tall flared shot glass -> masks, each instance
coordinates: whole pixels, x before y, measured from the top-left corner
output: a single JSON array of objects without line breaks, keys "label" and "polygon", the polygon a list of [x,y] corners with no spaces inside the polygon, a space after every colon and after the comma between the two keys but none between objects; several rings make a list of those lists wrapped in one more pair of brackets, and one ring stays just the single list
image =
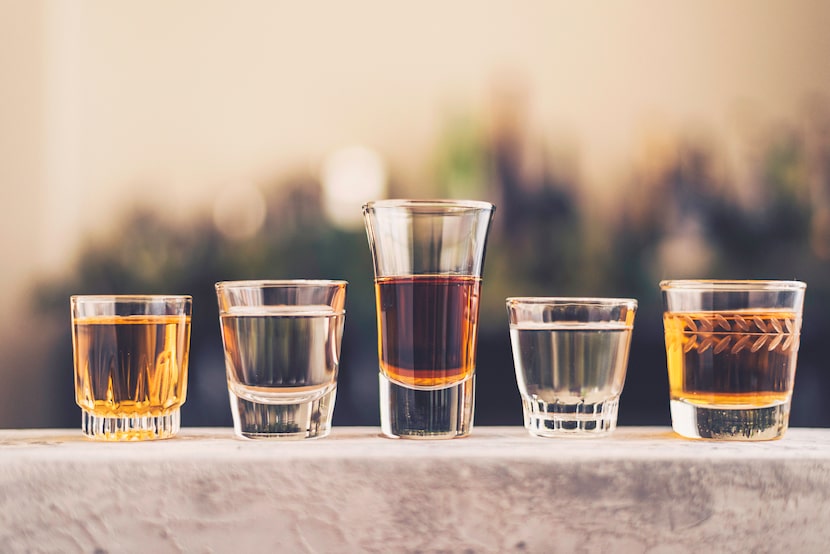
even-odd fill
[{"label": "tall flared shot glass", "polygon": [[367,203],[363,210],[370,249],[373,255],[379,344],[381,429],[385,436],[400,438],[451,438],[469,435],[473,425],[475,372],[480,294],[487,236],[495,208],[491,203],[475,201],[431,200],[386,200]]}]

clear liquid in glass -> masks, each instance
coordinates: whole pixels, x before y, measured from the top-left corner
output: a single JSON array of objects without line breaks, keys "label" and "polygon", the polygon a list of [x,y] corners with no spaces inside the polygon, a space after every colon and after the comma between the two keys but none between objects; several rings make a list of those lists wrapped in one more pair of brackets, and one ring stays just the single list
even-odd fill
[{"label": "clear liquid in glass", "polygon": [[336,390],[336,382],[345,314],[337,313],[328,306],[283,306],[232,307],[221,319],[225,349],[228,385],[237,433],[248,438],[270,437],[274,436],[304,438],[320,437],[329,434]]},{"label": "clear liquid in glass", "polygon": [[615,428],[618,400],[624,384],[632,326],[623,322],[557,322],[545,323],[529,322],[511,325],[511,340],[519,389],[522,397],[526,424],[535,434],[546,435],[592,432],[596,434],[610,432]]}]

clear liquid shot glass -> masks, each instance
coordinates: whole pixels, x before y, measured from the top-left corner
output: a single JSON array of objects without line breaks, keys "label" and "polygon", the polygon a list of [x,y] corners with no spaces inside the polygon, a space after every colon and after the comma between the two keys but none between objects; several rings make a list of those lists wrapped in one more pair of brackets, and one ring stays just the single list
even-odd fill
[{"label": "clear liquid shot glass", "polygon": [[619,400],[624,384],[637,301],[632,299],[594,298],[517,297],[506,299],[515,371],[523,406],[525,428],[533,435],[545,437],[586,437],[607,435],[616,428]]},{"label": "clear liquid shot glass", "polygon": [[345,318],[346,281],[324,280],[223,281],[216,284],[230,403],[236,435],[242,438],[259,439],[301,439],[326,437],[330,432],[337,387],[341,344]]}]

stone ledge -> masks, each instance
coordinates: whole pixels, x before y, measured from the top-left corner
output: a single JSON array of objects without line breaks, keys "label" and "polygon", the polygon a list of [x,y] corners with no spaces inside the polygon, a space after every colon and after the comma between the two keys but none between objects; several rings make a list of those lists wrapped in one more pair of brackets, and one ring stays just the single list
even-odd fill
[{"label": "stone ledge", "polygon": [[623,427],[604,439],[538,439],[515,427],[477,427],[470,438],[448,441],[405,441],[380,438],[376,428],[336,427],[328,439],[300,442],[268,442],[235,440],[230,429],[184,429],[177,439],[142,443],[94,443],[69,430],[0,430],[0,552],[248,552],[280,549],[286,552],[379,552],[402,551],[521,552],[761,552],[796,548],[803,552],[823,552],[830,539],[830,430],[792,428],[781,441],[757,443],[700,442],[681,439],[666,428]]}]

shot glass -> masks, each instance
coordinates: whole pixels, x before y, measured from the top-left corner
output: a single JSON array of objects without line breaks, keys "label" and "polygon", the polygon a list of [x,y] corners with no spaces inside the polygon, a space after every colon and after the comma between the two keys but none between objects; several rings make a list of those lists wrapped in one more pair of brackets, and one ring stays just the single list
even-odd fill
[{"label": "shot glass", "polygon": [[72,296],[70,300],[72,321],[76,403],[82,408],[82,431],[88,438],[110,441],[148,440],[172,437],[180,429],[180,409],[186,398],[192,302],[191,296],[117,296]]},{"label": "shot glass", "polygon": [[780,438],[787,430],[799,343],[805,283],[796,281],[757,281],[675,280],[660,282],[664,304],[664,324],[670,392],[671,417],[674,431],[684,437],[731,440],[767,440]]},{"label": "shot glass", "polygon": [[616,428],[619,399],[624,384],[637,301],[632,299],[515,297],[506,299],[515,371],[523,406],[525,428],[533,435],[545,437],[587,437],[608,435]]},{"label": "shot glass", "polygon": [[472,429],[474,406],[474,390],[480,289],[487,234],[495,207],[487,202],[436,200],[385,200],[365,204],[363,210],[370,249],[373,254],[379,343],[381,429],[384,435],[395,438],[452,438],[468,435]]},{"label": "shot glass", "polygon": [[345,316],[346,281],[326,280],[222,281],[216,284],[230,404],[236,436],[253,439],[301,439],[326,437],[330,432],[336,394],[341,345]]}]

